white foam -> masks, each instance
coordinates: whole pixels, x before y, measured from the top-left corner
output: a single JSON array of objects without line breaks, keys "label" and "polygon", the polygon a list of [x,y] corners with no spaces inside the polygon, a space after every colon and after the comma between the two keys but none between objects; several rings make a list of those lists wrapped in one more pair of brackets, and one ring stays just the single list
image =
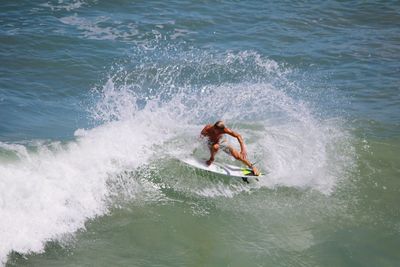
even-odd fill
[{"label": "white foam", "polygon": [[41,4],[41,6],[49,8],[53,11],[57,11],[62,10],[70,11],[81,8],[83,6],[88,4],[84,1],[79,0],[67,1],[60,0],[56,3],[48,2],[44,4]]},{"label": "white foam", "polygon": [[11,149],[20,155],[20,161],[0,165],[0,193],[0,212],[1,216],[0,225],[0,241],[0,262],[5,262],[7,254],[12,250],[22,253],[43,251],[45,242],[52,239],[56,239],[64,234],[73,233],[78,229],[84,227],[85,221],[96,216],[102,215],[107,212],[107,199],[110,193],[106,182],[116,178],[118,173],[124,170],[136,168],[142,164],[146,163],[153,153],[152,146],[159,143],[169,135],[164,130],[161,136],[156,128],[155,124],[148,123],[148,118],[154,122],[158,118],[149,118],[150,114],[144,118],[140,116],[136,119],[108,123],[91,130],[77,130],[78,140],[65,145],[54,143],[40,146],[37,153],[28,153],[21,145],[10,145],[1,143],[2,149]]},{"label": "white foam", "polygon": [[178,38],[180,37],[184,37],[190,34],[192,34],[196,33],[196,32],[183,29],[174,29],[174,33],[172,34],[171,34],[170,38],[173,40]]},{"label": "white foam", "polygon": [[115,28],[113,27],[100,26],[100,22],[101,23],[108,21],[108,18],[104,17],[98,17],[93,20],[81,17],[76,14],[74,15],[61,18],[60,19],[61,22],[68,25],[77,26],[78,29],[82,31],[85,37],[89,39],[102,40],[114,40],[123,35]]}]

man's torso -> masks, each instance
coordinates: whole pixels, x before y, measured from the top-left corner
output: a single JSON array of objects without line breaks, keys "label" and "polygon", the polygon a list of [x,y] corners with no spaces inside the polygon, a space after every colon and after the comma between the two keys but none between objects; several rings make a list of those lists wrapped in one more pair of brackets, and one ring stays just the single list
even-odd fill
[{"label": "man's torso", "polygon": [[219,143],[222,137],[225,133],[223,130],[216,129],[216,128],[210,125],[209,126],[206,130],[206,135],[211,143],[216,144],[214,143]]}]

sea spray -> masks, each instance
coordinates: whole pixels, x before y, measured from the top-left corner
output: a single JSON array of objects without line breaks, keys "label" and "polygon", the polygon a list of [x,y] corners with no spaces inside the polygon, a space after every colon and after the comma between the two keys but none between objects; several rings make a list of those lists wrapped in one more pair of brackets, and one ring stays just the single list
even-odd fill
[{"label": "sea spray", "polygon": [[[156,152],[159,156],[186,157],[200,144],[197,139],[200,131],[205,123],[211,123],[218,119],[224,119],[231,128],[242,133],[247,143],[250,157],[257,161],[260,167],[270,174],[267,180],[259,182],[259,186],[275,187],[280,185],[303,188],[314,188],[327,195],[333,191],[338,180],[345,175],[347,168],[352,165],[352,150],[350,144],[350,135],[343,128],[344,121],[339,118],[323,118],[313,107],[315,103],[309,103],[303,96],[307,95],[298,85],[289,78],[292,71],[270,59],[264,58],[254,52],[229,53],[220,55],[211,55],[197,51],[184,52],[180,54],[166,50],[155,51],[162,63],[153,61],[154,55],[143,51],[140,55],[136,64],[119,69],[100,91],[102,97],[93,111],[95,117],[104,121],[117,120],[140,116],[149,123],[156,124],[158,131],[174,132],[172,140],[173,145],[165,145]],[[165,174],[164,182],[175,189],[189,191],[192,187],[194,192],[205,192],[204,183],[196,184],[197,176],[188,184],[170,183],[172,177]],[[159,119],[169,121],[168,126],[157,125]],[[166,64],[171,57],[181,63],[170,65]],[[231,189],[225,189],[221,195],[232,196],[232,192],[226,193]],[[243,192],[243,188],[234,189],[235,193]],[[237,140],[230,140],[234,146]],[[244,81],[237,83],[236,78]],[[217,157],[226,157],[220,153]],[[210,184],[211,192],[214,185]],[[148,59],[151,63],[145,64]]]}]

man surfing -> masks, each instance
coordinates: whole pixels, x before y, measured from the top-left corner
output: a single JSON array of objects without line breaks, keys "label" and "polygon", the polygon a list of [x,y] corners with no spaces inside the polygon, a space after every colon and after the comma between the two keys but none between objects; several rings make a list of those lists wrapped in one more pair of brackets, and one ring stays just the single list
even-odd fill
[{"label": "man surfing", "polygon": [[[247,155],[246,148],[241,135],[237,133],[226,127],[223,121],[219,120],[213,125],[209,124],[205,126],[201,132],[201,137],[208,137],[208,144],[210,151],[210,159],[206,161],[206,165],[211,165],[215,158],[215,156],[219,149],[221,149],[225,152],[231,154],[235,159],[240,161],[249,167],[256,176],[261,175],[257,168],[253,166],[251,162],[247,160]],[[240,153],[227,143],[225,139],[221,138],[225,133],[237,139],[240,145],[241,150]]]}]

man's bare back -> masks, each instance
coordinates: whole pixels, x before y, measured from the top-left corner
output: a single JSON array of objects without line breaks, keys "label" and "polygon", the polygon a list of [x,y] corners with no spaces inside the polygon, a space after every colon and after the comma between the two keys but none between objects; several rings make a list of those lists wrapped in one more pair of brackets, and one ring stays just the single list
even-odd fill
[{"label": "man's bare back", "polygon": [[216,154],[221,147],[221,140],[223,135],[227,134],[237,139],[240,145],[241,150],[240,153],[231,146],[229,145],[223,144],[223,148],[229,152],[234,158],[242,162],[252,169],[255,175],[259,175],[260,173],[257,168],[252,165],[247,159],[247,155],[246,148],[241,135],[237,133],[226,127],[223,121],[218,121],[213,125],[209,124],[205,126],[201,132],[201,136],[208,138],[208,143],[210,151],[210,159],[206,162],[209,166],[214,160]]}]

